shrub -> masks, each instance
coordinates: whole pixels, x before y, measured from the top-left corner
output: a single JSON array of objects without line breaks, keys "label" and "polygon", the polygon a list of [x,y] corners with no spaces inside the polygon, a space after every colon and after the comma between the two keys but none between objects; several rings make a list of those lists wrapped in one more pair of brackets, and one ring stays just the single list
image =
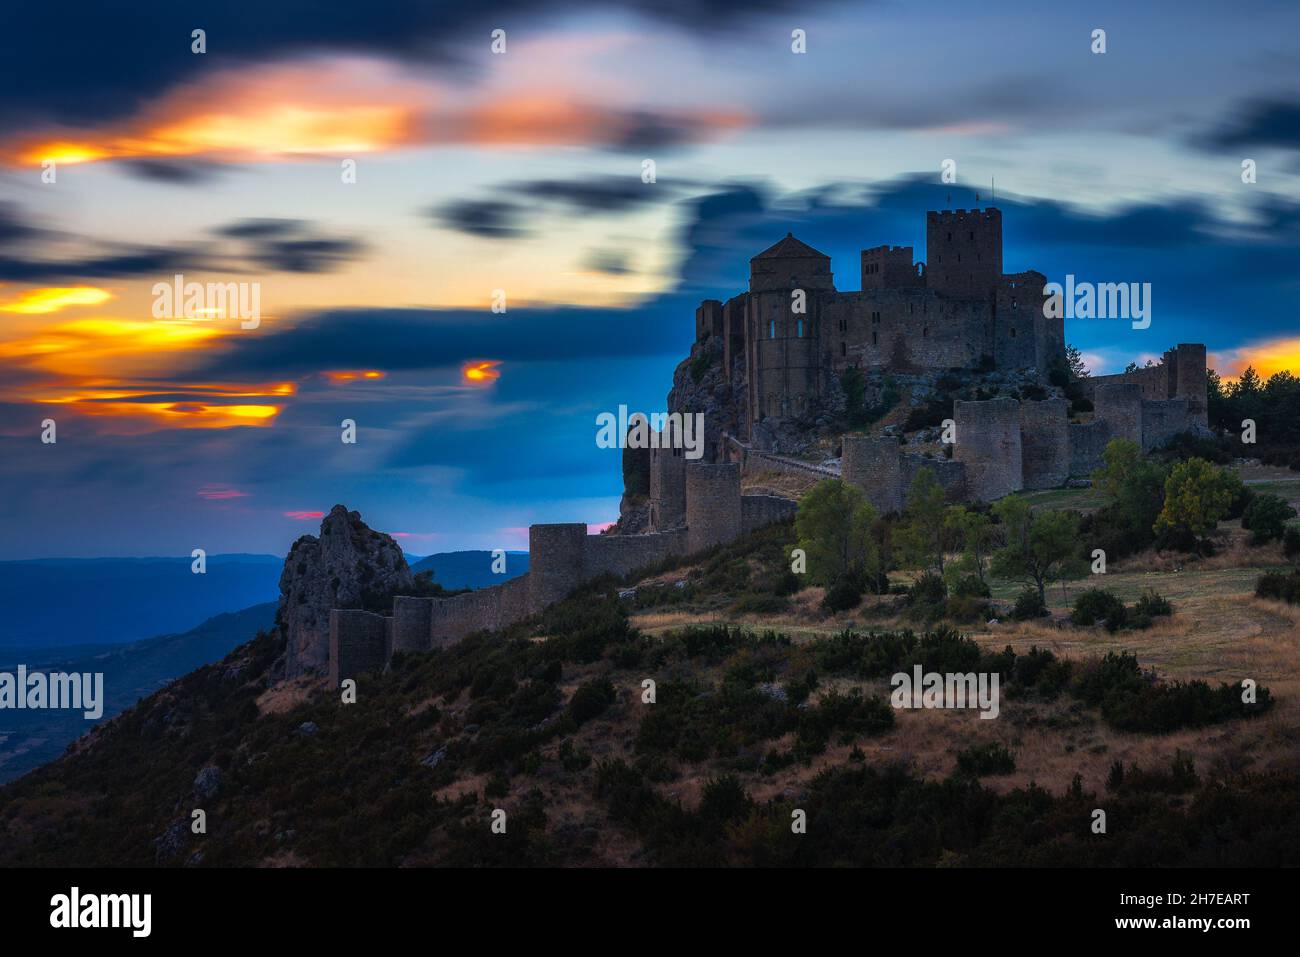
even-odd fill
[{"label": "shrub", "polygon": [[1015,621],[1024,621],[1042,617],[1047,615],[1048,611],[1042,598],[1034,587],[1026,587],[1017,597],[1011,615]]},{"label": "shrub", "polygon": [[959,774],[975,777],[986,775],[996,775],[1013,773],[1016,767],[1013,754],[1003,745],[995,741],[959,751],[957,755],[957,770]]},{"label": "shrub", "polygon": [[616,693],[612,682],[607,678],[599,678],[581,684],[575,691],[569,703],[568,712],[575,724],[580,725],[602,714],[616,700]]},{"label": "shrub", "polygon": [[827,592],[822,603],[823,608],[829,612],[836,613],[854,608],[860,603],[865,589],[861,576],[847,575],[839,578],[836,582]]},{"label": "shrub", "polygon": [[1296,516],[1296,510],[1288,504],[1286,500],[1274,494],[1265,493],[1254,496],[1246,507],[1242,516],[1242,528],[1252,531],[1252,544],[1261,545],[1273,540],[1282,538],[1287,528],[1287,521]]},{"label": "shrub", "polygon": [[1255,592],[1256,596],[1262,598],[1281,600],[1291,604],[1300,604],[1300,570],[1287,573],[1276,572],[1272,573],[1266,573],[1257,580]]},{"label": "shrub", "polygon": [[947,587],[942,578],[934,573],[928,573],[919,577],[909,590],[909,604],[939,604],[947,597]]},{"label": "shrub", "polygon": [[1149,618],[1172,615],[1174,610],[1171,603],[1153,590],[1147,590],[1140,596],[1133,609],[1135,614],[1144,615]]},{"label": "shrub", "polygon": [[733,613],[742,614],[767,614],[781,612],[788,608],[789,602],[787,598],[775,594],[747,592],[741,595],[732,605],[730,609]]},{"label": "shrub", "polygon": [[1292,525],[1288,525],[1285,530],[1282,537],[1284,555],[1289,558],[1300,553],[1300,529]]},{"label": "shrub", "polygon": [[1127,610],[1122,602],[1112,593],[1103,589],[1094,588],[1083,591],[1076,599],[1071,614],[1071,621],[1074,625],[1082,627],[1090,626],[1103,621],[1108,631],[1115,632],[1127,623]]}]

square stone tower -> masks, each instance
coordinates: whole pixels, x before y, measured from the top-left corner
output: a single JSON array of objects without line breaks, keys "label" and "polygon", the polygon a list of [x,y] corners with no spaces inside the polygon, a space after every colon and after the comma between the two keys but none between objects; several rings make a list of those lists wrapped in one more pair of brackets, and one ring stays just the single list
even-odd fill
[{"label": "square stone tower", "polygon": [[925,269],[926,285],[942,295],[962,299],[990,300],[1002,276],[1003,261],[1002,226],[1001,211],[994,206],[983,209],[932,211],[927,212],[927,257]]}]

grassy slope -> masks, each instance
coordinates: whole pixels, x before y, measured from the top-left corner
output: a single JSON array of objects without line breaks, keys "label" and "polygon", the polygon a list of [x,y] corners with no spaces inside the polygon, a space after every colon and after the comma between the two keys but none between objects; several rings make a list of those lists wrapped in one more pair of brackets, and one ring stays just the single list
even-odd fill
[{"label": "grassy slope", "polygon": [[[345,707],[320,687],[266,690],[265,674],[278,649],[265,637],[173,684],[99,731],[78,751],[0,791],[0,864],[502,864],[873,864],[1078,863],[1083,864],[1300,863],[1294,756],[1296,613],[1246,597],[1251,577],[1237,568],[1188,573],[1174,620],[1142,634],[1058,629],[1042,625],[983,626],[974,637],[987,650],[1041,644],[1078,659],[1125,646],[1173,677],[1258,675],[1282,700],[1263,716],[1158,735],[1120,733],[1071,696],[1004,700],[1001,720],[981,721],[974,712],[896,712],[891,727],[879,726],[870,707],[833,709],[829,692],[884,694],[887,680],[814,664],[846,618],[884,628],[900,624],[889,598],[840,619],[818,617],[815,588],[795,597],[793,611],[750,617],[728,611],[738,593],[759,588],[783,560],[790,529],[778,525],[697,562],[651,575],[633,602],[617,602],[610,583],[598,583],[541,617],[502,635],[472,638],[451,649],[399,659],[390,674],[361,678],[359,703]],[[1160,772],[1179,750],[1192,755],[1204,787],[1154,777],[1126,791],[1107,792],[1104,775],[1115,759]],[[978,782],[952,776],[960,749],[995,741],[1016,753],[1016,772]],[[734,620],[794,632],[791,642],[675,632],[680,621]],[[579,686],[608,678],[613,702],[584,724],[575,721],[572,701]],[[807,709],[771,698],[759,684],[801,685],[811,665],[820,675]],[[221,768],[221,789],[204,799],[194,794],[195,774],[207,764]],[[1097,840],[1086,828],[1095,806],[1111,814],[1111,835]],[[809,811],[809,833],[795,840],[788,829],[792,807]],[[209,834],[192,836],[184,826],[195,806],[208,812]],[[494,807],[509,812],[507,835],[491,835],[487,822]],[[155,842],[172,826],[176,849],[160,857]],[[646,677],[659,685],[656,705],[640,701]],[[294,731],[310,720],[314,735]]]}]

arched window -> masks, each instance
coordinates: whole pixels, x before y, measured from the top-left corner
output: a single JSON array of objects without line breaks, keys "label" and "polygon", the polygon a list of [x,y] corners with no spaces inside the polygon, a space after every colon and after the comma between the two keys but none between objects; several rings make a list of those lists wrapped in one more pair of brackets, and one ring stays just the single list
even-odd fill
[{"label": "arched window", "polygon": [[776,339],[775,321],[771,319],[769,329],[769,338]]}]

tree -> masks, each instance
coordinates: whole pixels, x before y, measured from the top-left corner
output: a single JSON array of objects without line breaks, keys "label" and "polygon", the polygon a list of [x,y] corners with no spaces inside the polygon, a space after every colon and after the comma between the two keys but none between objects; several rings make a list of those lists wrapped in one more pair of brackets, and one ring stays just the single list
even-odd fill
[{"label": "tree", "polygon": [[991,571],[995,576],[1031,584],[1037,589],[1040,600],[1046,604],[1046,585],[1073,571],[1079,552],[1079,517],[1077,513],[1066,511],[1033,511],[1023,497],[1012,495],[995,504],[994,511],[1001,523],[1004,544],[993,553]]},{"label": "tree", "polygon": [[819,483],[802,498],[796,514],[796,530],[799,547],[806,553],[809,579],[815,583],[829,587],[849,576],[873,577],[879,570],[879,553],[871,529],[877,513],[860,490],[837,479],[828,479]]},{"label": "tree", "polygon": [[945,553],[953,539],[953,529],[950,523],[945,491],[936,479],[933,470],[924,467],[919,470],[908,491],[905,507],[895,535],[895,549],[901,566],[934,571],[943,576]]},{"label": "tree", "polygon": [[957,565],[960,574],[972,574],[983,584],[987,585],[985,570],[987,560],[994,546],[995,530],[992,522],[987,514],[969,510],[961,506],[955,506],[949,510],[947,521],[953,538],[962,552],[961,560]]},{"label": "tree", "polygon": [[1239,482],[1236,477],[1200,458],[1192,458],[1174,465],[1165,484],[1165,501],[1153,528],[1157,535],[1180,532],[1191,535],[1199,542],[1217,526],[1218,521],[1228,513],[1236,496]]},{"label": "tree", "polygon": [[1109,498],[1126,523],[1145,532],[1150,528],[1164,503],[1164,488],[1168,474],[1166,466],[1144,455],[1139,445],[1131,440],[1119,438],[1110,441],[1103,452],[1103,468],[1093,473],[1093,480],[1100,491]]},{"label": "tree", "polygon": [[1296,510],[1282,497],[1267,492],[1253,497],[1248,504],[1242,517],[1242,528],[1253,532],[1252,544],[1261,545],[1273,539],[1281,539],[1285,532],[1288,520],[1296,516]]},{"label": "tree", "polygon": [[1071,376],[1076,379],[1083,379],[1090,377],[1090,371],[1087,367],[1080,350],[1071,345],[1066,345],[1066,359],[1069,371]]}]

